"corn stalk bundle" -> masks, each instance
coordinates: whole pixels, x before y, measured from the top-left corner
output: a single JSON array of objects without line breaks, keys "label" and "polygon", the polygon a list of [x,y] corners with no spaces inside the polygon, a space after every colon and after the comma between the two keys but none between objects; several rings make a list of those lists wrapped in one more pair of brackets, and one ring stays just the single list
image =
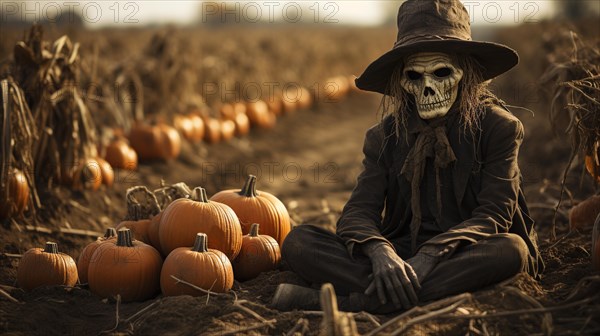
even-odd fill
[{"label": "corn stalk bundle", "polygon": [[30,190],[30,197],[29,204],[34,204],[33,210],[39,207],[40,203],[35,186],[35,180],[33,175],[34,167],[33,154],[32,154],[34,142],[38,139],[34,120],[28,105],[25,100],[25,96],[23,91],[14,81],[11,77],[0,81],[1,99],[1,110],[0,125],[1,135],[0,142],[1,146],[0,153],[0,204],[7,204],[9,197],[9,176],[15,168],[21,171],[24,175]]},{"label": "corn stalk bundle", "polygon": [[67,36],[62,36],[51,44],[43,40],[43,29],[35,24],[30,30],[24,41],[18,42],[14,49],[15,71],[15,78],[26,93],[26,99],[33,114],[39,138],[34,147],[35,175],[39,182],[51,187],[53,179],[59,178],[67,184],[71,179],[75,169],[84,159],[97,157],[96,140],[96,129],[80,88],[80,67],[79,44],[71,42]]},{"label": "corn stalk bundle", "polygon": [[572,145],[572,153],[571,162],[578,153],[581,157],[590,156],[595,158],[594,164],[598,169],[599,163],[597,153],[600,141],[600,39],[594,42],[581,40],[575,33],[571,32],[569,37],[570,48],[559,48],[551,57],[552,64],[541,79],[544,83],[554,84],[554,95],[550,119],[554,128],[558,129],[567,122],[566,132],[570,137]]},{"label": "corn stalk bundle", "polygon": [[[178,41],[173,31],[169,30],[155,34],[138,60],[128,68],[123,68],[126,73],[135,73],[139,74],[143,88],[144,94],[143,109],[147,115],[152,116],[156,119],[165,119],[171,122],[176,113],[187,112],[191,100],[198,100],[198,96],[194,91],[196,87],[196,78],[192,71],[193,65],[189,59],[189,54],[182,51],[184,45]],[[136,119],[141,116],[136,115]]]}]

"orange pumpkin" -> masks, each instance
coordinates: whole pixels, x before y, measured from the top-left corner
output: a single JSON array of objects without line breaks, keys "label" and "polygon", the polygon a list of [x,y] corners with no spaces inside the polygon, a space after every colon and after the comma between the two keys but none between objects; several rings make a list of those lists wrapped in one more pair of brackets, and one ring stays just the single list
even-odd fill
[{"label": "orange pumpkin", "polygon": [[600,196],[593,196],[578,204],[571,209],[569,213],[569,219],[570,227],[575,230],[588,229],[593,227],[596,218],[600,212]]},{"label": "orange pumpkin", "polygon": [[189,117],[194,131],[190,140],[191,142],[196,143],[200,142],[204,138],[204,134],[205,130],[204,121],[199,115],[195,114],[191,114]]},{"label": "orange pumpkin", "polygon": [[[125,228],[130,229],[134,239],[140,240],[145,243],[150,243],[149,232],[151,224],[151,218],[156,215],[161,211],[158,201],[155,195],[144,186],[137,186],[128,189],[126,195],[128,212],[126,217],[122,222],[117,225],[116,229],[119,230]],[[135,195],[138,193],[143,193],[145,200],[144,202],[139,202]],[[144,207],[140,204],[148,204]]]},{"label": "orange pumpkin", "polygon": [[210,144],[218,143],[221,139],[221,124],[219,120],[215,118],[207,118],[204,120],[205,128],[204,137],[204,141]]},{"label": "orange pumpkin", "polygon": [[137,154],[135,150],[123,139],[118,139],[111,142],[106,148],[105,160],[114,168],[130,170],[134,170],[137,168],[138,160]]},{"label": "orange pumpkin", "polygon": [[284,107],[281,98],[277,97],[271,97],[267,100],[267,104],[270,111],[277,116],[283,115],[284,111]]},{"label": "orange pumpkin", "polygon": [[222,105],[219,109],[219,113],[222,119],[230,120],[234,119],[236,114],[237,114],[235,110],[234,105],[227,103]]},{"label": "orange pumpkin", "polygon": [[113,228],[108,228],[104,236],[102,237],[98,237],[97,240],[89,244],[84,248],[79,257],[77,263],[77,267],[79,278],[80,283],[88,283],[88,273],[89,265],[92,261],[91,257],[99,245],[107,241],[116,239],[116,230]]},{"label": "orange pumpkin", "polygon": [[128,215],[126,219],[119,223],[116,227],[117,230],[126,229],[130,229],[134,239],[141,241],[148,244],[150,243],[149,234],[149,229],[151,225],[151,220],[142,215],[142,209],[141,205],[137,204],[129,205]]},{"label": "orange pumpkin", "polygon": [[231,262],[224,253],[218,250],[208,248],[207,243],[207,235],[203,233],[197,233],[193,248],[183,247],[173,250],[166,259],[163,265],[160,282],[162,293],[166,296],[188,295],[197,296],[205,294],[177,281],[170,276],[172,276],[204,289],[219,293],[223,293],[228,291],[232,288],[234,280],[234,275]]},{"label": "orange pumpkin", "polygon": [[181,148],[181,138],[176,129],[165,124],[151,125],[139,123],[132,127],[129,137],[131,145],[138,154],[141,160],[151,160],[153,159],[168,160],[176,158],[180,154]]},{"label": "orange pumpkin", "polygon": [[289,214],[285,206],[281,201],[271,194],[266,192],[256,190],[256,176],[250,175],[245,184],[241,190],[228,190],[222,191],[214,195],[211,200],[229,205],[234,210],[238,217],[242,226],[243,233],[247,234],[250,230],[251,223],[260,223],[262,233],[271,236],[281,245],[283,241],[291,229],[290,219]]},{"label": "orange pumpkin", "polygon": [[325,81],[322,87],[321,99],[326,102],[338,102],[347,95],[350,89],[350,85],[347,78],[343,76],[339,76],[335,77],[331,77]]},{"label": "orange pumpkin", "polygon": [[233,262],[234,273],[237,280],[244,281],[257,277],[260,273],[274,270],[278,265],[281,259],[280,247],[276,240],[268,235],[259,235],[259,224],[255,223],[251,225],[249,234],[243,236],[242,247],[240,253]]},{"label": "orange pumpkin", "polygon": [[242,231],[239,221],[235,213],[231,208],[224,204],[209,201],[205,190],[199,187],[194,189],[191,199],[182,199],[169,205],[164,211],[160,222],[159,231],[160,246],[162,247],[164,255],[168,255],[174,249],[193,245],[195,234],[199,232],[204,232],[211,237],[208,247],[222,251],[231,260],[235,258],[241,249]]},{"label": "orange pumpkin", "polygon": [[117,240],[110,240],[98,246],[91,258],[94,262],[89,264],[88,275],[89,288],[92,292],[101,297],[114,297],[119,293],[123,302],[140,301],[152,298],[158,291],[160,287],[160,273],[162,265],[162,259],[158,251],[151,246],[138,241],[133,241],[129,229],[120,229]]},{"label": "orange pumpkin", "polygon": [[96,160],[99,164],[102,181],[102,184],[107,185],[105,186],[110,187],[113,185],[114,181],[114,171],[112,167],[108,162],[101,158],[96,158]]},{"label": "orange pumpkin", "polygon": [[189,141],[195,136],[195,131],[194,126],[188,116],[178,115],[174,117],[174,125],[175,127],[183,137],[184,138]]},{"label": "orange pumpkin", "polygon": [[313,98],[311,93],[307,88],[301,87],[298,92],[298,98],[297,105],[299,109],[308,109],[312,107],[313,102]]},{"label": "orange pumpkin", "polygon": [[[181,182],[168,186],[164,186],[154,192],[156,196],[163,199],[161,206],[164,209],[172,203],[184,198],[190,197],[191,191],[185,183]],[[148,230],[148,238],[151,245],[155,247],[158,251],[162,253],[162,248],[160,244],[159,233],[160,222],[162,217],[163,211],[151,217],[151,225]]]},{"label": "orange pumpkin", "polygon": [[235,135],[241,137],[239,136],[244,136],[248,134],[250,130],[250,122],[248,116],[244,113],[238,113],[233,120],[235,124]]},{"label": "orange pumpkin", "polygon": [[229,141],[235,136],[236,126],[235,122],[231,120],[222,120],[220,121],[221,125],[221,139],[224,141]]},{"label": "orange pumpkin", "polygon": [[102,170],[99,162],[95,159],[87,159],[82,162],[76,169],[73,174],[72,184],[73,188],[77,189],[81,189],[98,190],[102,183]]},{"label": "orange pumpkin", "polygon": [[248,102],[246,108],[247,106],[247,115],[252,126],[256,126],[262,128],[267,128],[269,121],[269,116],[274,114],[269,111],[268,105],[264,101],[258,100],[259,101]]},{"label": "orange pumpkin", "polygon": [[[30,191],[26,177],[19,169],[12,169],[6,184],[8,188],[8,198],[4,204],[0,204],[0,219],[7,218],[20,214],[24,211],[29,201]],[[1,192],[5,193],[4,189],[0,191]]]},{"label": "orange pumpkin", "polygon": [[20,287],[28,291],[41,286],[48,286],[59,285],[72,287],[77,283],[78,276],[77,267],[74,260],[70,256],[63,253],[59,253],[57,244],[52,242],[47,242],[45,248],[33,248],[24,253],[20,261],[17,273],[17,280]]}]

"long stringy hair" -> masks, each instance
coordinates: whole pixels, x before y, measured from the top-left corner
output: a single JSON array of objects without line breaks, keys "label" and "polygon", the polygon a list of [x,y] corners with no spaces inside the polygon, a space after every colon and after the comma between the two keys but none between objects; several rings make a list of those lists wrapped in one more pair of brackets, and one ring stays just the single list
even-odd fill
[{"label": "long stringy hair", "polygon": [[[460,115],[460,123],[463,133],[473,135],[480,129],[480,125],[486,106],[502,102],[488,89],[489,81],[484,81],[482,73],[483,68],[473,57],[467,56],[460,57],[456,55],[449,55],[461,69],[463,69],[464,74],[459,84],[459,93],[453,106],[458,107]],[[409,113],[416,113],[416,106],[414,96],[402,88],[401,81],[403,73],[404,65],[401,61],[396,67],[392,75],[385,94],[382,99],[380,107],[382,118],[392,114],[395,120],[395,129],[396,137],[399,138],[401,134],[407,134],[407,120]]]}]

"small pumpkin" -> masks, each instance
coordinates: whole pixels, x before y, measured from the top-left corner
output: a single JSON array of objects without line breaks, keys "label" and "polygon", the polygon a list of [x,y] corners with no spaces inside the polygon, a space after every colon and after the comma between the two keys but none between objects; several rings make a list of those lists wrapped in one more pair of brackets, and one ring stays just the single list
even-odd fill
[{"label": "small pumpkin", "polygon": [[271,97],[267,102],[268,107],[271,112],[277,116],[278,116],[282,115],[284,111],[283,108],[283,103],[281,99],[279,98]]},{"label": "small pumpkin", "polygon": [[298,99],[297,104],[298,108],[302,110],[311,108],[313,103],[313,98],[311,93],[308,89],[304,87],[300,87],[298,91]]},{"label": "small pumpkin", "polygon": [[98,157],[96,160],[99,164],[102,181],[102,184],[106,185],[108,187],[112,187],[112,186],[114,182],[114,171],[112,167],[107,161],[103,159]]},{"label": "small pumpkin", "polygon": [[[4,204],[0,204],[0,219],[7,218],[23,213],[29,201],[30,191],[26,177],[21,171],[15,168],[10,172],[7,184],[8,189],[8,198]],[[0,190],[0,192],[5,192],[4,190]]]},{"label": "small pumpkin", "polygon": [[231,263],[225,254],[218,250],[208,248],[207,241],[207,235],[203,233],[197,233],[193,248],[187,247],[177,248],[170,253],[163,264],[160,281],[162,293],[166,296],[189,295],[196,296],[204,294],[184,284],[178,282],[170,276],[172,276],[204,289],[219,293],[223,293],[228,291],[232,288],[234,280],[234,274]]},{"label": "small pumpkin", "polygon": [[41,286],[48,286],[59,285],[72,287],[77,283],[78,277],[77,267],[73,258],[66,254],[59,252],[57,244],[53,242],[47,242],[44,249],[40,248],[33,248],[24,253],[20,261],[17,273],[17,280],[20,287],[28,291]]},{"label": "small pumpkin", "polygon": [[271,128],[274,124],[274,120],[276,117],[274,113],[270,112],[267,103],[261,100],[250,102],[247,103],[247,115],[249,119],[251,125],[256,126],[260,128]]},{"label": "small pumpkin", "polygon": [[131,145],[137,153],[140,160],[151,160],[155,159],[164,160],[169,160],[178,157],[181,151],[181,138],[176,129],[165,124],[161,123],[154,125],[140,123],[136,123],[132,128],[130,132],[129,138]]},{"label": "small pumpkin", "polygon": [[[119,230],[125,228],[130,229],[134,239],[136,239],[145,243],[150,243],[149,232],[151,224],[151,218],[159,213],[161,210],[155,195],[143,186],[137,186],[127,190],[126,196],[128,213],[125,219],[117,225],[116,229]],[[143,207],[141,201],[140,203],[134,194],[143,193],[146,201],[142,203],[148,206]]]},{"label": "small pumpkin", "polygon": [[250,122],[248,116],[244,113],[237,113],[233,121],[235,124],[235,135],[239,137],[244,136],[248,134],[250,130]]},{"label": "small pumpkin", "polygon": [[105,233],[103,237],[98,237],[97,240],[89,244],[84,248],[79,257],[77,263],[77,267],[79,278],[80,283],[88,283],[88,271],[89,265],[92,261],[91,257],[99,245],[107,241],[116,239],[117,234],[115,228],[108,228]]},{"label": "small pumpkin", "polygon": [[289,214],[284,204],[273,195],[267,192],[256,190],[256,184],[257,180],[255,176],[250,175],[242,189],[240,190],[235,189],[222,191],[214,195],[211,200],[229,205],[234,210],[238,217],[242,226],[243,233],[246,234],[250,231],[251,224],[256,223],[260,223],[263,234],[271,236],[281,245],[283,241],[291,229],[290,219]]},{"label": "small pumpkin", "polygon": [[235,122],[231,120],[225,120],[227,119],[223,120],[220,120],[221,135],[221,139],[224,141],[229,141],[235,136],[236,126]]},{"label": "small pumpkin", "polygon": [[194,131],[190,140],[191,142],[196,143],[200,142],[204,138],[204,134],[205,130],[204,121],[199,115],[195,114],[191,114],[189,117]]},{"label": "small pumpkin", "polygon": [[160,273],[162,265],[162,259],[159,252],[151,246],[138,241],[132,240],[130,229],[120,229],[116,240],[111,240],[98,246],[91,258],[94,262],[89,264],[88,275],[89,288],[92,292],[101,297],[113,297],[119,294],[123,302],[140,301],[152,298],[158,291],[160,287]]},{"label": "small pumpkin", "polygon": [[191,199],[183,199],[172,203],[165,209],[160,222],[159,231],[160,244],[163,250],[163,254],[167,255],[176,248],[181,247],[192,246],[194,242],[194,235],[199,232],[204,232],[211,237],[208,247],[222,251],[231,261],[236,257],[241,248],[242,230],[238,218],[233,210],[225,204],[209,201],[205,189],[199,187],[194,189]]},{"label": "small pumpkin", "polygon": [[99,162],[95,159],[86,159],[76,168],[73,174],[72,184],[73,188],[78,189],[86,189],[95,191],[98,190],[102,183],[102,170]]},{"label": "small pumpkin", "polygon": [[589,229],[593,227],[596,218],[600,212],[600,196],[592,196],[572,208],[569,213],[569,221],[571,229],[578,230],[585,229]]},{"label": "small pumpkin", "polygon": [[350,89],[350,85],[347,78],[343,76],[337,76],[329,78],[325,81],[322,87],[322,100],[326,102],[338,102],[347,95]]},{"label": "small pumpkin", "polygon": [[247,235],[243,236],[242,244],[242,248],[239,254],[233,262],[233,268],[236,279],[243,281],[249,280],[257,277],[260,273],[270,271],[276,269],[281,259],[281,254],[279,245],[275,239],[267,235],[259,235],[259,224],[255,223],[251,225],[250,231]]},{"label": "small pumpkin", "polygon": [[220,116],[224,119],[231,120],[235,118],[236,112],[233,104],[232,104],[227,103],[220,106],[219,111]]},{"label": "small pumpkin", "polygon": [[111,142],[106,148],[105,160],[114,168],[129,170],[133,171],[137,168],[138,162],[138,157],[136,151],[131,147],[129,145],[126,140],[120,138]]},{"label": "small pumpkin", "polygon": [[189,141],[195,136],[195,131],[194,126],[188,116],[178,115],[176,116],[175,116],[173,120],[175,128],[176,128],[183,137],[184,138]]},{"label": "small pumpkin", "polygon": [[210,144],[218,143],[221,139],[221,124],[219,120],[215,118],[205,118],[204,123],[205,124],[204,141]]}]

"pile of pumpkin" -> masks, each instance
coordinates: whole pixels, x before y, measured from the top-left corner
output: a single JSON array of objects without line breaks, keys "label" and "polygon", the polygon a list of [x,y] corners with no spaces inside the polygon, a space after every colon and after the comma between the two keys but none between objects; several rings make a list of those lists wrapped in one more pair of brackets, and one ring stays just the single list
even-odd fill
[{"label": "pile of pumpkin", "polygon": [[[151,298],[161,290],[164,295],[203,295],[194,286],[213,292],[226,292],[232,288],[234,279],[245,281],[254,278],[262,272],[276,269],[281,257],[279,247],[291,229],[289,215],[283,203],[270,193],[256,190],[256,176],[249,176],[242,189],[221,191],[208,200],[205,189],[198,187],[192,191],[183,183],[163,187],[153,192],[144,187],[134,187],[127,192],[128,213],[127,218],[115,227],[107,229],[106,234],[84,248],[76,264],[70,256],[59,252],[56,243],[47,242],[45,249],[35,248],[28,251],[22,257],[17,274],[18,285],[27,290],[46,285],[59,285],[72,286],[79,282],[88,284],[91,291],[104,298],[120,296],[122,301],[139,301]],[[136,194],[142,194],[147,198],[143,200]],[[168,204],[162,211],[160,204]]]}]

